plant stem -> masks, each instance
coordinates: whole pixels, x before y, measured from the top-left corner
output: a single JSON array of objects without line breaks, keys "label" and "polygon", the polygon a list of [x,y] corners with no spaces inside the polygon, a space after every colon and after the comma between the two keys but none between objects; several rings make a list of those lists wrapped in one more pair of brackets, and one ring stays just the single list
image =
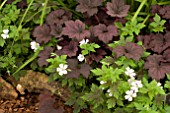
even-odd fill
[{"label": "plant stem", "polygon": [[135,13],[132,19],[130,20],[133,22],[134,22],[137,16],[146,2],[148,0],[143,0],[140,5],[136,12]]},{"label": "plant stem", "polygon": [[169,5],[170,3],[170,1],[166,2],[162,2],[156,4],[160,5]]},{"label": "plant stem", "polygon": [[7,1],[8,0],[4,0],[0,6],[0,11],[4,5]]},{"label": "plant stem", "polygon": [[134,8],[134,0],[131,0],[131,12],[133,12]]},{"label": "plant stem", "polygon": [[148,14],[144,21],[142,22],[144,25],[150,16],[150,14]]},{"label": "plant stem", "polygon": [[14,40],[13,40],[10,50],[10,54],[12,49],[12,48],[14,44],[15,40],[16,41],[15,37],[16,39],[16,33],[17,35],[22,28],[22,23],[26,15],[32,4],[34,0],[31,0],[31,1],[26,10],[24,13],[24,15],[22,17],[16,32],[14,36]]},{"label": "plant stem", "polygon": [[44,6],[42,12],[41,16],[40,25],[44,24],[43,23],[44,18],[46,9],[47,8],[48,0],[45,0]]},{"label": "plant stem", "polygon": [[16,72],[17,73],[22,69],[36,58],[41,50],[42,49],[37,49],[37,50],[31,58],[29,59],[16,70],[12,75],[15,76]]}]

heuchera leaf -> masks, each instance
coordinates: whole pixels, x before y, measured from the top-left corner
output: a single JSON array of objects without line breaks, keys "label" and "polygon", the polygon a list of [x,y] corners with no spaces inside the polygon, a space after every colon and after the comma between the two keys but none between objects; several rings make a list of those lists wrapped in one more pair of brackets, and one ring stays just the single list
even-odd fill
[{"label": "heuchera leaf", "polygon": [[94,61],[99,62],[103,57],[106,53],[104,50],[99,48],[100,49],[96,49],[96,52],[94,52],[87,56],[86,57],[87,62],[90,64]]},{"label": "heuchera leaf", "polygon": [[41,51],[38,56],[39,57],[38,60],[38,64],[40,67],[45,66],[49,65],[47,64],[49,63],[45,60],[49,58],[51,53],[53,52],[53,48],[48,46],[47,45],[44,49],[44,50]]},{"label": "heuchera leaf", "polygon": [[50,41],[51,40],[50,29],[48,25],[46,24],[44,24],[41,26],[34,27],[36,28],[33,30],[33,36],[37,39],[35,40],[39,43],[46,43]]},{"label": "heuchera leaf", "polygon": [[161,53],[169,47],[170,47],[170,39],[169,35],[170,37],[170,32],[168,32],[164,35],[160,34],[153,34],[141,36],[138,37],[138,40],[143,42],[144,45],[146,49],[151,49],[151,50],[160,54]]},{"label": "heuchera leaf", "polygon": [[38,113],[64,113],[64,109],[60,107],[57,109],[54,108],[54,106],[55,98],[53,97],[52,96],[50,92],[48,91],[44,92],[39,95],[39,104],[40,102],[39,107]]},{"label": "heuchera leaf", "polygon": [[74,41],[71,41],[69,44],[64,46],[62,50],[62,53],[68,55],[69,57],[76,56],[76,54],[78,50],[78,42]]},{"label": "heuchera leaf", "polygon": [[58,10],[53,11],[47,15],[46,19],[46,23],[49,25],[60,24],[65,24],[63,23],[71,19],[72,14],[69,12],[62,9],[58,9]]},{"label": "heuchera leaf", "polygon": [[91,68],[90,65],[83,63],[85,64],[78,64],[78,60],[76,59],[69,59],[67,60],[68,66],[68,68],[72,71],[69,71],[66,77],[67,78],[77,78],[82,74],[85,78],[89,78],[88,77],[90,73]]},{"label": "heuchera leaf", "polygon": [[94,27],[94,35],[97,36],[98,36],[99,40],[103,41],[105,43],[109,43],[109,40],[110,42],[113,38],[113,36],[117,36],[118,34],[117,28],[115,26],[111,25],[107,26],[104,24],[100,24]]},{"label": "heuchera leaf", "polygon": [[112,0],[112,2],[107,2],[107,7],[106,7],[108,11],[107,10],[107,14],[113,17],[121,17],[119,18],[127,16],[130,6],[129,5],[125,5],[125,4],[124,0]]},{"label": "heuchera leaf", "polygon": [[170,19],[170,6],[162,6],[164,7],[159,10],[159,14],[160,14],[162,18],[169,19]]},{"label": "heuchera leaf", "polygon": [[97,13],[98,12],[98,8],[96,8],[102,4],[102,0],[78,0],[79,4],[76,8],[76,11],[83,13],[87,13],[89,17],[90,16],[91,16]]},{"label": "heuchera leaf", "polygon": [[68,35],[70,39],[71,38],[74,38],[78,40],[79,41],[80,41],[86,37],[89,37],[90,34],[88,30],[85,30],[85,24],[79,20],[74,21],[70,20],[70,21],[65,22],[65,26],[66,25],[63,29],[62,35],[63,34],[64,35]]},{"label": "heuchera leaf", "polygon": [[144,52],[144,49],[140,46],[135,43],[129,42],[127,42],[125,46],[118,46],[113,50],[116,54],[117,58],[118,57],[125,55],[127,58],[131,58],[137,61],[139,60]]},{"label": "heuchera leaf", "polygon": [[161,62],[164,61],[164,60],[162,55],[158,55],[154,54],[155,55],[150,55],[147,59],[147,60],[144,65],[144,68],[147,69],[148,69],[148,74],[152,79],[159,80],[164,78],[166,73],[170,73],[170,63],[165,63]]},{"label": "heuchera leaf", "polygon": [[56,37],[57,38],[58,38],[62,36],[61,32],[62,34],[62,26],[59,24],[55,24],[50,26],[51,30],[50,34],[51,32],[51,36],[52,35]]},{"label": "heuchera leaf", "polygon": [[83,63],[85,64],[81,64],[80,67],[80,72],[85,78],[89,78],[88,77],[90,73],[91,68],[90,65]]},{"label": "heuchera leaf", "polygon": [[170,47],[169,49],[165,50],[163,54],[163,59],[164,57],[165,62],[170,62]]}]

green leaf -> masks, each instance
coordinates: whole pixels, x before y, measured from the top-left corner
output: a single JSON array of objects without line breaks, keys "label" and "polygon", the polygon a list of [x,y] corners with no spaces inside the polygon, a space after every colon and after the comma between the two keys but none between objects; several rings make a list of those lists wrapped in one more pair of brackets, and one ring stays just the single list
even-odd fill
[{"label": "green leaf", "polygon": [[103,104],[104,100],[102,96],[103,95],[103,91],[97,86],[98,85],[92,84],[91,91],[88,93],[87,93],[81,97],[82,99],[88,102],[92,105],[93,105],[93,107],[94,109]]},{"label": "green leaf", "polygon": [[111,98],[107,100],[107,105],[108,109],[113,108],[115,107],[116,103],[116,99],[115,98]]},{"label": "green leaf", "polygon": [[0,38],[0,46],[3,47],[5,43],[5,41],[1,36]]}]

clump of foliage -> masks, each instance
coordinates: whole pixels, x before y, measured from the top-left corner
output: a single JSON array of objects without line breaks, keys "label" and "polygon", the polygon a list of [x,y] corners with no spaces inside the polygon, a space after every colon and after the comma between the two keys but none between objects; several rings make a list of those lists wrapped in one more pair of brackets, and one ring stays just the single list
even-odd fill
[{"label": "clump of foliage", "polygon": [[[78,113],[82,109],[88,109],[94,113],[99,113],[103,112],[110,113],[118,113],[122,112],[129,113],[133,112],[142,113],[152,112],[155,113],[166,113],[170,108],[168,105],[170,87],[169,83],[170,65],[170,39],[169,14],[170,8],[168,5],[170,1],[162,0],[158,1],[154,0],[147,1],[147,0],[97,0],[46,0],[44,4],[43,1],[28,0],[25,2],[18,0],[11,2],[3,3],[0,7],[0,32],[1,34],[0,41],[0,71],[2,74],[6,73],[11,74],[17,79],[22,72],[22,69],[30,69],[43,72],[49,75],[49,81],[61,82],[63,86],[69,87],[72,93],[66,103],[74,108],[74,113]],[[53,109],[54,99],[48,91],[40,95],[40,113],[49,112],[64,112],[63,108]]]}]

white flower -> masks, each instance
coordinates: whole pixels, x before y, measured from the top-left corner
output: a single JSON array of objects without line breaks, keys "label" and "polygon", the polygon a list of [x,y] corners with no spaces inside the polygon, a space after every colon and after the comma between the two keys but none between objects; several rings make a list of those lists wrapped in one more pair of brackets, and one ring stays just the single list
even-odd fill
[{"label": "white flower", "polygon": [[86,58],[81,54],[80,53],[78,57],[77,57],[80,62],[81,62]]},{"label": "white flower", "polygon": [[143,86],[141,82],[141,80],[136,80],[132,82],[131,83],[132,87],[142,88]]},{"label": "white flower", "polygon": [[110,89],[108,89],[107,91],[109,94],[110,90]]},{"label": "white flower", "polygon": [[67,74],[67,70],[66,70],[68,67],[68,65],[61,64],[60,63],[58,68],[56,68],[57,73],[58,71],[60,76],[61,74],[61,76],[65,74]]},{"label": "white flower", "polygon": [[161,83],[159,82],[158,81],[157,86],[161,86]]},{"label": "white flower", "polygon": [[138,91],[138,87],[134,86],[132,86],[131,89],[132,90],[137,93]]},{"label": "white flower", "polygon": [[100,84],[105,84],[107,82],[103,81],[100,81]]},{"label": "white flower", "polygon": [[130,84],[136,80],[134,79],[136,78],[132,77],[128,79],[128,83]]},{"label": "white flower", "polygon": [[40,45],[40,44],[34,41],[33,41],[29,44],[31,45],[31,49],[35,50],[33,51],[35,52],[38,48]]},{"label": "white flower", "polygon": [[8,29],[4,29],[2,34],[1,35],[2,38],[5,39],[9,38],[8,32],[10,31]]},{"label": "white flower", "polygon": [[112,93],[107,94],[111,97],[112,95]]},{"label": "white flower", "polygon": [[46,3],[42,3],[42,6],[46,5],[44,4]]},{"label": "white flower", "polygon": [[57,45],[57,50],[61,50],[62,48],[62,46]]},{"label": "white flower", "polygon": [[157,86],[162,88],[163,90],[163,87],[159,81],[157,84]]},{"label": "white flower", "polygon": [[80,45],[86,44],[90,41],[87,39],[86,40],[84,39],[78,43],[80,43]]},{"label": "white flower", "polygon": [[129,100],[127,101],[132,101],[134,96],[135,98],[137,96],[136,92],[132,91],[134,90],[129,90],[127,91],[126,92],[125,99]]},{"label": "white flower", "polygon": [[9,30],[8,29],[4,29],[3,32],[4,34],[8,34]]},{"label": "white flower", "polygon": [[136,73],[134,73],[134,70],[129,68],[130,67],[127,67],[125,73],[127,75],[132,78],[132,77],[136,76]]}]

